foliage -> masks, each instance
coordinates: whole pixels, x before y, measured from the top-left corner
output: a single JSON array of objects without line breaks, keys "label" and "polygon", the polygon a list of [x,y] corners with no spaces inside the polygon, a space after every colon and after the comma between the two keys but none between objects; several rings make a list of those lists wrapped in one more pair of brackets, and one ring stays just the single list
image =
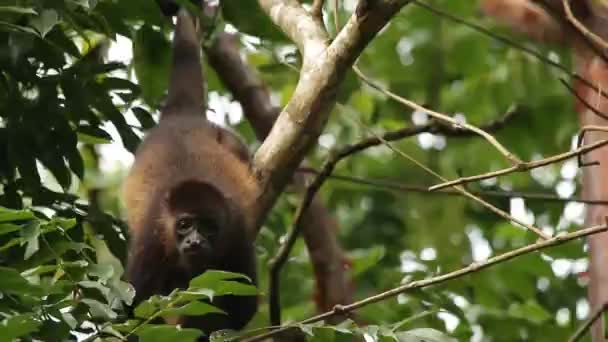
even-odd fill
[{"label": "foliage", "polygon": [[[117,184],[124,171],[102,167],[112,157],[103,146],[119,146],[133,153],[144,130],[154,124],[154,110],[162,100],[167,78],[170,23],[163,19],[154,1],[66,0],[2,0],[0,8],[0,114],[0,339],[59,341],[74,337],[115,341],[133,332],[146,341],[191,341],[201,332],[150,323],[155,318],[170,314],[201,314],[217,310],[199,299],[230,293],[247,296],[254,290],[232,280],[237,275],[207,273],[192,281],[190,289],[151,299],[135,309],[136,319],[127,322],[124,307],[133,298],[132,288],[121,280],[126,253],[126,230],[122,223]],[[559,82],[559,72],[518,50],[461,24],[456,24],[411,4],[384,29],[358,60],[363,72],[398,94],[443,113],[460,114],[469,123],[482,124],[502,116],[513,103],[525,110],[494,135],[525,161],[569,150],[576,125],[569,93]],[[299,326],[313,341],[350,341],[353,334],[375,336],[382,341],[443,341],[476,339],[551,341],[572,333],[585,314],[585,279],[579,276],[586,263],[581,241],[515,260],[438,286],[409,293],[357,310],[359,326],[350,320],[334,327],[317,324]],[[321,195],[340,224],[340,239],[351,258],[357,298],[363,298],[410,280],[422,279],[466,265],[473,261],[533,242],[535,237],[465,198],[419,193],[394,191],[331,179],[322,187]],[[287,64],[297,67],[297,55],[284,36],[269,22],[253,0],[222,1],[223,18],[216,24],[217,31],[229,24],[242,32],[243,53],[282,105],[288,101],[299,76]],[[339,101],[317,149],[310,154],[311,165],[318,166],[329,156],[329,150],[358,141],[367,134],[357,120],[379,132],[429,121],[423,113],[413,113],[350,75],[340,89]],[[398,148],[450,179],[509,166],[506,159],[480,138],[452,138],[426,133],[397,143]],[[439,181],[384,147],[375,147],[341,162],[335,174],[428,186]],[[282,304],[284,321],[300,321],[314,314],[314,278],[303,243],[298,243],[282,276]],[[575,191],[577,183],[569,161],[561,170],[558,165],[470,185],[473,190],[511,190],[556,193],[561,187]],[[298,199],[287,193],[268,219],[257,241],[261,283],[258,290],[263,297],[267,288],[267,261],[273,256],[292,219]],[[526,200],[524,213],[539,226],[556,231],[571,229],[579,220],[581,204]],[[474,1],[435,0],[433,6],[507,36],[511,34],[479,20]],[[133,59],[124,62],[102,59],[105,40],[120,38],[132,42]],[[205,66],[211,92],[230,98],[211,68]],[[267,327],[268,310],[264,304],[248,328]],[[540,52],[568,66],[569,55],[553,49]],[[488,198],[491,203],[506,211],[522,201]],[[254,145],[250,127],[231,116],[236,128]],[[216,116],[223,117],[228,107],[212,101]],[[333,11],[326,11],[327,29],[333,34]],[[344,23],[352,8],[338,10],[339,22]]]}]

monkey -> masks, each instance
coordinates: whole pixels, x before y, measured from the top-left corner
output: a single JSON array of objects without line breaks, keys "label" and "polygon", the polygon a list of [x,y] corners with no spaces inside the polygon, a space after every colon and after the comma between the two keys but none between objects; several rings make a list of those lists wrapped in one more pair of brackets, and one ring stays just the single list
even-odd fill
[{"label": "monkey", "polygon": [[[176,16],[180,8],[178,4],[174,3],[176,2],[172,0],[156,0],[156,2],[160,9],[162,14],[167,17],[171,17]],[[200,5],[200,0],[190,0],[191,3],[198,5]]]},{"label": "monkey", "polygon": [[[228,271],[247,275],[253,285],[257,284],[253,220],[250,214],[258,185],[251,169],[247,147],[237,135],[206,120],[203,114],[205,103],[200,44],[193,20],[183,8],[178,12],[173,41],[173,54],[167,98],[161,109],[159,123],[148,132],[135,153],[135,160],[123,184],[122,196],[126,211],[130,238],[126,277],[136,290],[132,307],[153,295],[167,295],[176,288],[185,289],[192,278],[210,269]],[[228,314],[178,317],[174,323],[187,327],[200,329],[207,335],[216,330],[225,329],[239,330],[243,328],[257,311],[257,298],[253,296],[221,296],[213,299],[212,303]]]}]

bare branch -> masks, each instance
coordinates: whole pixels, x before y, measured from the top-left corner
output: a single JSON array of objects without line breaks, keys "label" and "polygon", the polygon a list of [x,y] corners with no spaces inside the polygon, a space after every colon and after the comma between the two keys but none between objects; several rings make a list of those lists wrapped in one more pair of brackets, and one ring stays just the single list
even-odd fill
[{"label": "bare branch", "polygon": [[568,340],[568,342],[576,342],[583,338],[586,333],[591,327],[608,309],[608,303],[604,303],[603,305],[593,312],[589,319],[584,322],[575,332]]},{"label": "bare branch", "polygon": [[[509,214],[485,201],[479,197],[473,194],[461,186],[453,187],[465,196],[475,201],[499,216],[516,223],[521,226],[535,233],[544,240],[550,238],[538,228],[532,225],[526,223],[510,215]],[[383,144],[396,153],[405,159],[413,163],[435,177],[441,180],[447,180],[439,174],[417,160],[399,149],[393,146],[390,142],[383,140]],[[371,134],[382,140],[382,138],[376,134],[371,129],[364,127],[362,123],[359,124],[363,127]]]},{"label": "bare branch", "polygon": [[[388,141],[398,140],[416,135],[425,132],[436,134],[442,134],[451,137],[465,137],[478,136],[473,131],[456,127],[435,123],[430,124],[408,127],[393,131],[386,132],[381,135],[382,139]],[[352,145],[345,146],[337,153],[341,159],[349,156],[362,151],[368,148],[383,144],[382,140],[372,136],[357,143]],[[497,131],[504,127],[521,112],[515,106],[502,116],[489,122],[479,126],[479,128],[486,132],[492,132]]]},{"label": "bare branch", "polygon": [[396,94],[374,82],[360,71],[357,67],[353,67],[358,76],[366,83],[396,101],[415,110],[422,111],[435,118],[449,123],[458,128],[469,130],[481,136],[485,139],[492,145],[506,158],[513,164],[516,166],[521,164],[521,160],[509,151],[490,134],[477,127],[466,123],[460,122],[447,115],[433,111],[418,104],[413,101],[404,98]]},{"label": "bare branch", "polygon": [[[338,306],[331,311],[315,316],[297,323],[298,324],[309,324],[321,321],[338,314],[342,314],[359,309],[365,306],[385,300],[414,289],[418,289],[440,284],[472,274],[523,255],[529,254],[547,248],[557,246],[572,240],[591,235],[603,232],[608,231],[608,225],[605,224],[583,229],[570,233],[561,235],[520,248],[499,255],[480,262],[476,262],[458,270],[426,279],[414,281],[408,283],[348,305]],[[248,342],[261,341],[267,338],[293,328],[296,325],[289,325],[254,337],[243,339],[236,339]]]},{"label": "bare branch", "polygon": [[584,154],[608,144],[608,140],[602,140],[591,144],[583,146],[572,151],[560,154],[547,158],[541,160],[525,162],[517,166],[514,166],[500,170],[486,173],[479,175],[458,178],[458,179],[438,184],[429,188],[429,190],[433,191],[457,185],[461,185],[467,183],[496,177],[517,172],[522,172],[559,162],[566,160],[570,158]]},{"label": "bare branch", "polygon": [[600,111],[594,106],[593,106],[576,91],[571,85],[567,83],[564,79],[560,78],[559,80],[576,98],[579,101],[588,109],[593,113],[602,118],[606,120],[608,120],[608,115]]},{"label": "bare branch", "polygon": [[[430,191],[427,185],[405,183],[386,179],[381,179],[367,178],[335,174],[333,174],[327,177],[328,179],[346,182],[353,184],[363,185],[394,192],[407,193],[412,192],[433,195],[462,196],[462,193],[451,189],[443,189],[439,191]],[[596,205],[608,206],[608,200],[594,200],[577,197],[562,198],[556,195],[548,193],[521,191],[510,191],[480,190],[476,191],[468,190],[473,194],[478,196],[496,198],[522,198],[527,200],[536,201],[565,203],[572,202]],[[319,170],[304,167],[297,170],[298,173],[320,174]]]}]

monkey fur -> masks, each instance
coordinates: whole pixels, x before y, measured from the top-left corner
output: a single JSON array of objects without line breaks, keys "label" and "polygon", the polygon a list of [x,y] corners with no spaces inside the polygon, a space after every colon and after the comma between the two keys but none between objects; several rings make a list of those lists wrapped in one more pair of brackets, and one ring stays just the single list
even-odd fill
[{"label": "monkey fur", "polygon": [[[170,17],[176,16],[180,8],[178,4],[171,0],[155,0],[158,5],[163,15]],[[189,2],[196,4],[196,5],[200,5],[201,0],[192,0]]]},{"label": "monkey fur", "polygon": [[[249,214],[258,187],[249,167],[247,148],[236,135],[207,121],[204,115],[205,99],[198,37],[192,18],[182,9],[178,14],[173,43],[173,58],[167,100],[161,111],[160,122],[148,134],[137,150],[134,163],[123,185],[123,195],[130,232],[130,241],[127,277],[136,290],[133,307],[154,294],[166,295],[176,288],[187,288],[191,279],[209,269],[222,270],[245,274],[256,284],[253,223]],[[257,310],[257,298],[253,296],[221,296],[212,301],[229,315],[214,314],[199,317],[187,316],[177,318],[177,323],[187,327],[200,329],[206,334],[222,329],[238,330],[245,326]]]}]

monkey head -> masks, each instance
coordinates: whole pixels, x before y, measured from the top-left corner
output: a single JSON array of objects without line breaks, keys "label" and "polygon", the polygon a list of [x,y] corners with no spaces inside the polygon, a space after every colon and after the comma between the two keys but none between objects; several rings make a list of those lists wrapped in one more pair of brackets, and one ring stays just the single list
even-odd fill
[{"label": "monkey head", "polygon": [[198,180],[187,180],[178,184],[168,191],[166,198],[166,216],[164,223],[169,239],[174,241],[174,250],[179,258],[181,264],[189,271],[198,273],[210,268],[218,267],[224,253],[233,231],[238,230],[241,225],[240,215],[231,202],[212,184]]}]

